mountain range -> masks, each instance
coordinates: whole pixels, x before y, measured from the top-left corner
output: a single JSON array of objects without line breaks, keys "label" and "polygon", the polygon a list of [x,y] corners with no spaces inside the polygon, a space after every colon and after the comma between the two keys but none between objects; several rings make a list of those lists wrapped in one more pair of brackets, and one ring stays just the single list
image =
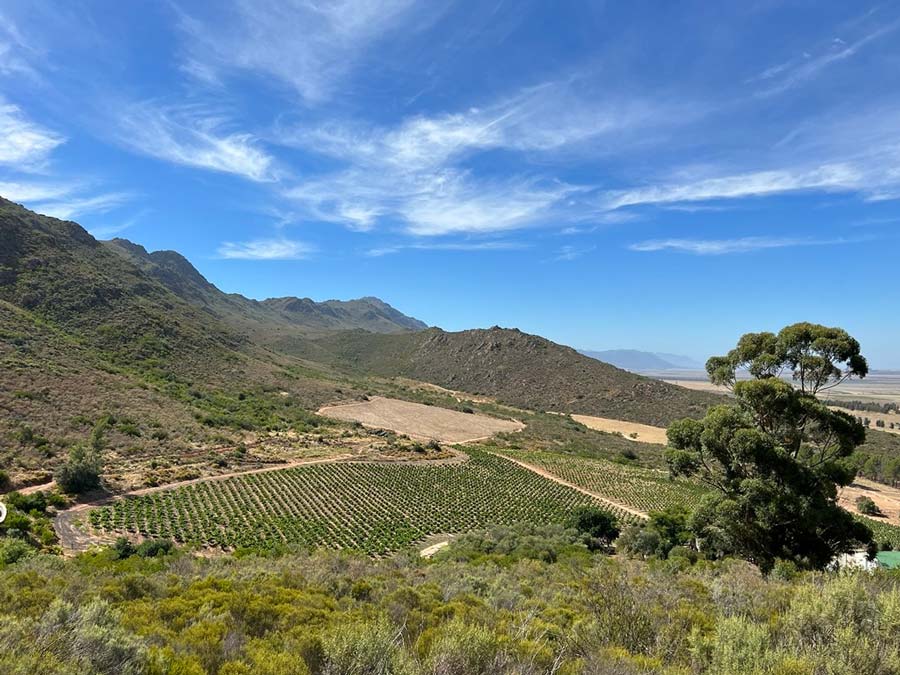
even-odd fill
[{"label": "mountain range", "polygon": [[590,414],[663,425],[680,416],[699,415],[716,397],[629,373],[540,337],[501,327],[454,332],[431,328],[374,297],[345,301],[287,297],[259,301],[221,291],[175,251],[151,252],[127,240],[97,241],[78,224],[37,214],[0,198],[0,411],[0,464],[30,470],[51,466],[101,418],[127,420],[109,429],[109,443],[121,451],[152,456],[171,455],[234,439],[234,431],[263,429],[279,420],[316,424],[309,412],[328,402],[360,398],[373,391],[408,396],[392,378],[410,378],[531,410]]}]

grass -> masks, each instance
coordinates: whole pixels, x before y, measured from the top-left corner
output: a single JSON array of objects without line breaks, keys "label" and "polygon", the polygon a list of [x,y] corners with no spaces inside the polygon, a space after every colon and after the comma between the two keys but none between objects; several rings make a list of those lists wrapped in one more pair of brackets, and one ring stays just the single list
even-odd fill
[{"label": "grass", "polygon": [[290,545],[347,549],[378,555],[400,550],[433,534],[463,532],[493,524],[510,524],[522,521],[538,524],[563,523],[574,508],[585,505],[603,506],[597,500],[545,479],[502,458],[471,448],[467,462],[456,465],[383,465],[359,463],[322,464],[209,482],[127,499],[90,512],[91,525],[101,532],[171,538],[194,546],[227,549],[271,549]]}]

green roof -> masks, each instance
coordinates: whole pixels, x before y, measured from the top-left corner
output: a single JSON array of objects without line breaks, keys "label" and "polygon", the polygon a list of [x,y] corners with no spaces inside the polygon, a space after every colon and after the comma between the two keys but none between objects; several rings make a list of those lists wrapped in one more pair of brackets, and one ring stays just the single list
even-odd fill
[{"label": "green roof", "polygon": [[900,569],[900,551],[882,551],[877,553],[877,562],[883,567],[889,569]]}]

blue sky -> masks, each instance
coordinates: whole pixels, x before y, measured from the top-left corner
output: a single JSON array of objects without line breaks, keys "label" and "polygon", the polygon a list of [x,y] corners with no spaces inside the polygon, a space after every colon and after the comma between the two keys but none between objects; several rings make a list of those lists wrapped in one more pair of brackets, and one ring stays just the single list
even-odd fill
[{"label": "blue sky", "polygon": [[258,298],[298,294],[319,300],[376,295],[430,324],[450,329],[509,325],[581,348],[633,348],[684,353],[699,358],[728,350],[741,333],[807,320],[843,326],[859,338],[873,366],[900,368],[900,237],[900,8],[893,3],[801,2],[465,2],[400,0],[163,2],[5,1],[0,8],[0,194],[45,213],[79,221],[99,238],[126,237],[151,249],[178,249],[220,288]]}]

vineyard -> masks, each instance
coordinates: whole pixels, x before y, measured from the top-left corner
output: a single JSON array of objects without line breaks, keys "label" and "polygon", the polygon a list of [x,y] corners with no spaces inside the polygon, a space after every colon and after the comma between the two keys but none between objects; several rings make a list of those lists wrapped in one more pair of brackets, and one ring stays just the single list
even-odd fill
[{"label": "vineyard", "polygon": [[537,451],[504,450],[503,454],[546,471],[563,480],[624,505],[647,513],[664,509],[671,506],[694,506],[706,490],[702,485],[691,481],[670,478],[666,472],[634,466],[630,466],[599,459]]},{"label": "vineyard", "polygon": [[856,518],[872,529],[874,541],[879,544],[888,543],[896,550],[900,550],[900,527],[879,519],[866,517],[857,515]]},{"label": "vineyard", "polygon": [[[232,550],[241,548],[262,549],[290,545],[350,549],[377,556],[401,549],[432,534],[462,532],[487,526],[525,521],[538,524],[563,522],[572,510],[583,505],[604,506],[590,497],[543,478],[503,458],[470,448],[468,461],[455,465],[385,465],[349,462],[313,465],[201,483],[121,500],[90,512],[90,524],[97,532],[167,538],[198,547]],[[616,514],[623,522],[634,518],[622,512]]]}]

